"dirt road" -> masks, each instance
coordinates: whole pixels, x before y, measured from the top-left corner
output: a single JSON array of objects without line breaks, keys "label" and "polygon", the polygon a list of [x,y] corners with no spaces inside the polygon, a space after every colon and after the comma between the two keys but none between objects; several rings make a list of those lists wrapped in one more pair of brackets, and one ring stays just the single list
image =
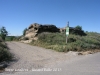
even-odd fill
[{"label": "dirt road", "polygon": [[31,70],[34,68],[38,68],[51,67],[54,65],[59,63],[67,59],[69,59],[75,55],[70,56],[65,53],[56,52],[52,50],[46,49],[39,47],[33,46],[26,44],[18,42],[7,42],[8,47],[10,48],[10,52],[16,56],[14,57],[18,60],[16,61],[11,62],[9,67],[7,68],[10,69],[15,69],[13,70],[18,69],[22,69],[20,68]]},{"label": "dirt road", "polygon": [[78,56],[77,53],[73,52],[66,53],[62,53],[56,52],[52,50],[41,48],[42,47],[30,46],[30,45],[17,42],[7,42],[8,46],[9,47],[11,52],[14,54],[15,54],[15,56],[18,61],[15,61],[10,64],[12,65],[6,68],[6,72],[0,74],[1,75],[100,75],[100,53],[98,53],[82,56]]}]

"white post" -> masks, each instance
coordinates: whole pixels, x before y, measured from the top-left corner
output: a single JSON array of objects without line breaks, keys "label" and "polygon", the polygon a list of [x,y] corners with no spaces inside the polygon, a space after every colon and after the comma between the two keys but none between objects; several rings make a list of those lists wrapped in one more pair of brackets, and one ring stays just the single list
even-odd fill
[{"label": "white post", "polygon": [[66,45],[68,43],[67,40],[68,41],[69,29],[69,20],[67,23],[66,32]]},{"label": "white post", "polygon": [[67,34],[66,36],[66,45],[67,43]]}]

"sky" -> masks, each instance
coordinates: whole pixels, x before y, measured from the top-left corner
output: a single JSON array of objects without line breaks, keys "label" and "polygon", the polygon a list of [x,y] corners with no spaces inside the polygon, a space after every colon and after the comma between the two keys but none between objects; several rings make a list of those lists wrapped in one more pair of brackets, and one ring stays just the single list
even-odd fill
[{"label": "sky", "polygon": [[57,26],[58,27],[62,28],[66,26],[68,21],[69,21],[69,25],[70,27],[74,27],[78,25],[82,26],[82,29],[85,31],[91,31],[100,33],[100,0],[0,0],[0,27],[4,26],[9,33],[9,35],[14,35],[19,36],[17,35],[22,35],[24,29],[29,27],[29,25],[34,23],[45,24],[52,24]]}]

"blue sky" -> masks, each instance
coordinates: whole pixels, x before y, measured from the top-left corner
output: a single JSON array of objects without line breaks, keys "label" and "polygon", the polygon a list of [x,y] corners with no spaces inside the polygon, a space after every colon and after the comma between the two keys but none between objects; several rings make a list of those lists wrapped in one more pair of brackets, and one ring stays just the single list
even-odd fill
[{"label": "blue sky", "polygon": [[10,35],[22,35],[22,31],[31,24],[33,23],[46,24],[53,24],[57,26],[58,27],[65,27],[67,23],[68,20],[69,22],[71,27],[74,27],[78,25],[82,26],[83,30],[87,31],[91,31],[98,32],[100,33],[100,0],[0,0],[0,27],[3,26],[5,26],[8,31],[9,31]]}]

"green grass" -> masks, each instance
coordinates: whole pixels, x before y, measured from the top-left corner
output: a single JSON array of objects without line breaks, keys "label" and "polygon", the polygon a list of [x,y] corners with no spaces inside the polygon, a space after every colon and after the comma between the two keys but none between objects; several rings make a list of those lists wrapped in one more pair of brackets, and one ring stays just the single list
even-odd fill
[{"label": "green grass", "polygon": [[38,40],[36,41],[34,41],[30,44],[43,47],[48,49],[52,49],[60,52],[75,51],[87,51],[91,50],[100,49],[100,34],[99,33],[91,32],[86,32],[87,35],[85,36],[83,36],[71,34],[68,36],[68,42],[66,45],[66,37],[65,33],[48,33],[44,32],[46,33],[42,33],[38,35]]}]

